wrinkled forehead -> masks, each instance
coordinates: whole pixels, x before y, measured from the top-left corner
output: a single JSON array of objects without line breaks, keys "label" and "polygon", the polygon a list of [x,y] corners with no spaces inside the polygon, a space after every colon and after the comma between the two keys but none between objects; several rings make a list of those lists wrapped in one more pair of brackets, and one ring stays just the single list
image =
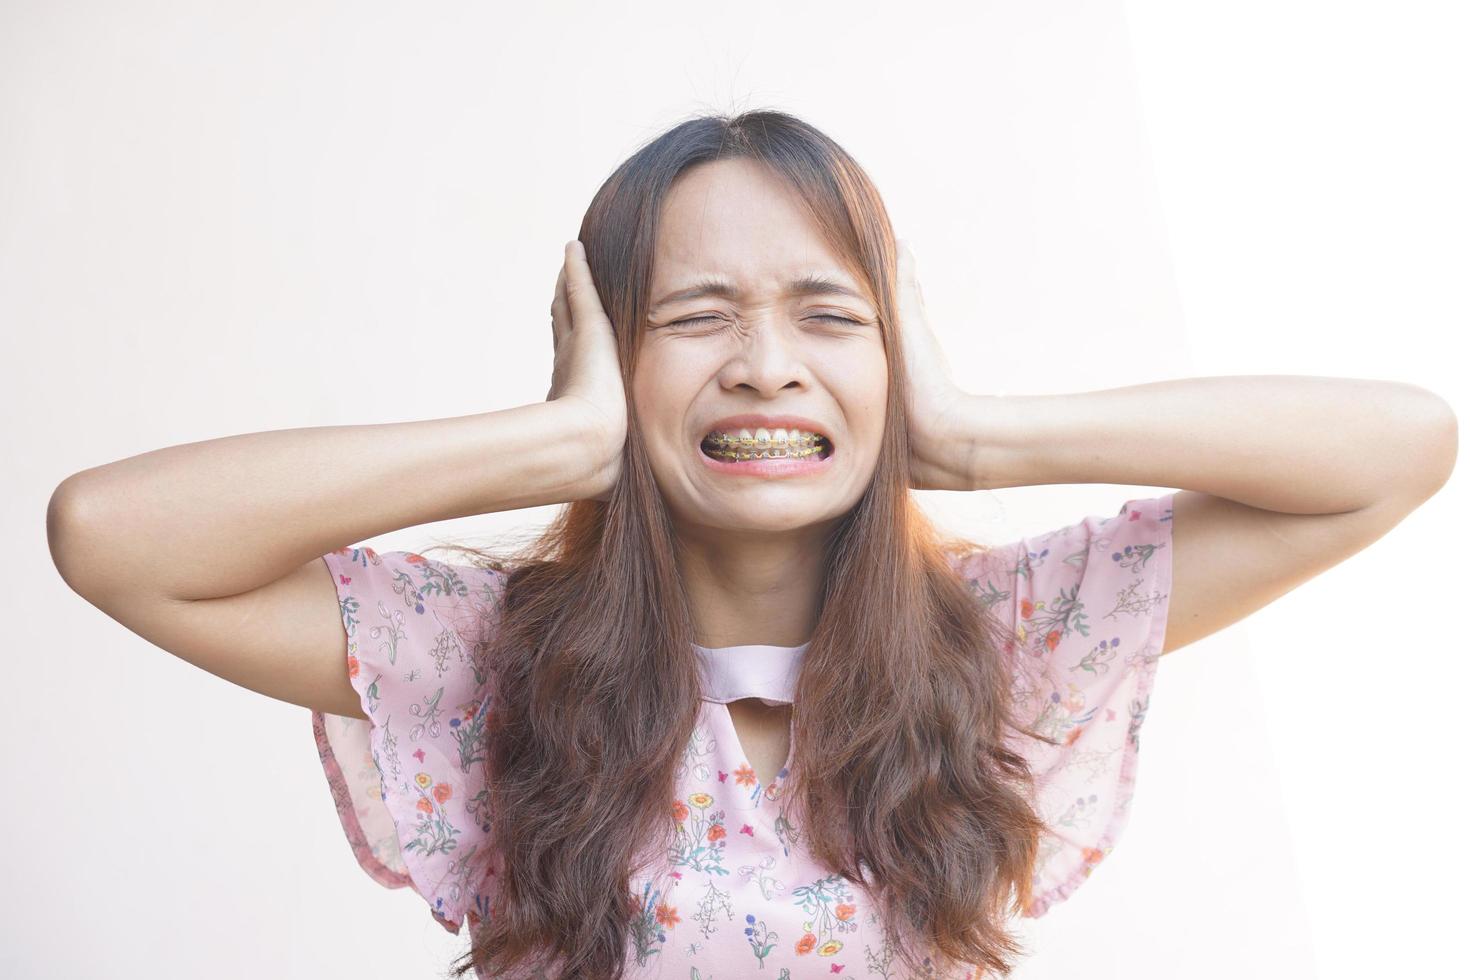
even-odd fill
[{"label": "wrinkled forehead", "polygon": [[854,276],[845,257],[829,243],[798,194],[783,181],[750,162],[725,160],[692,168],[674,183],[661,211],[652,272],[652,284],[655,297],[711,277],[725,279],[752,290],[777,289],[796,278],[814,275],[838,278],[866,295],[866,285]]}]

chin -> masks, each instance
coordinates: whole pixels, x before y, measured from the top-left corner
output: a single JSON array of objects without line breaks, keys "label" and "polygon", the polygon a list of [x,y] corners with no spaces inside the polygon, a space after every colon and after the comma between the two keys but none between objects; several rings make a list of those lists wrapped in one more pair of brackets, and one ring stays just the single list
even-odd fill
[{"label": "chin", "polygon": [[707,499],[689,510],[678,509],[674,512],[677,521],[697,527],[709,533],[754,535],[767,534],[773,535],[790,534],[804,529],[821,530],[838,521],[847,511],[834,512],[827,506],[801,506],[802,502],[784,494],[752,494],[736,506],[720,506],[717,500]]}]

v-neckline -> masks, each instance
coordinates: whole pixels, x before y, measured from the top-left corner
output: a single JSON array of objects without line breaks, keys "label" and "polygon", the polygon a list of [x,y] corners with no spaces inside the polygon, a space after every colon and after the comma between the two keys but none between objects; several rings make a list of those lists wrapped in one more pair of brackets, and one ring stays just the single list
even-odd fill
[{"label": "v-neckline", "polygon": [[765,644],[748,644],[719,647],[694,646],[701,665],[705,702],[722,717],[724,729],[728,734],[730,750],[726,758],[731,766],[741,761],[755,771],[749,755],[741,741],[729,705],[729,701],[756,698],[769,705],[786,704],[793,706],[788,726],[787,753],[773,780],[764,784],[755,773],[754,808],[759,809],[763,801],[778,799],[794,760],[795,746],[794,689],[808,642],[794,647]]},{"label": "v-neckline", "polygon": [[[755,808],[759,809],[766,799],[776,800],[780,795],[780,790],[787,780],[794,757],[795,746],[794,731],[794,707],[788,725],[788,751],[774,779],[767,784],[760,781],[756,773]],[[751,767],[753,773],[754,768],[741,742],[727,703],[715,701],[705,701],[708,705],[720,715],[731,740],[732,754]]]}]

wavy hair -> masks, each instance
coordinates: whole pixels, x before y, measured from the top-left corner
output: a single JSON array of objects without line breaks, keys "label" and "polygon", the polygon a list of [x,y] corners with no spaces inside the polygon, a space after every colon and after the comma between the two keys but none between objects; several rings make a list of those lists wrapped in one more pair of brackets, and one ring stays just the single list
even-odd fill
[{"label": "wavy hair", "polygon": [[630,412],[621,476],[607,499],[566,504],[540,537],[509,559],[454,545],[507,573],[502,599],[482,638],[495,688],[485,747],[492,832],[475,873],[496,876],[495,896],[483,922],[472,916],[472,945],[451,971],[599,980],[621,977],[640,908],[628,882],[667,856],[677,837],[672,805],[676,774],[697,719],[702,692],[689,605],[677,571],[674,529],[647,459],[629,387],[647,311],[661,205],[680,174],[700,163],[735,157],[756,161],[793,187],[831,245],[875,296],[889,368],[888,405],[881,450],[870,485],[829,536],[819,618],[794,693],[792,765],[781,796],[796,839],[814,859],[869,893],[896,954],[917,974],[924,955],[945,970],[959,965],[1007,974],[1021,948],[1003,918],[1026,907],[1042,823],[1031,804],[1031,772],[1007,741],[1012,730],[1035,736],[1013,717],[1006,637],[957,572],[950,555],[984,547],[939,534],[910,496],[903,359],[897,339],[896,243],[878,191],[852,157],[815,127],[783,111],[763,110],[688,118],[645,144],[605,179],[578,231],[604,308],[614,327]]}]

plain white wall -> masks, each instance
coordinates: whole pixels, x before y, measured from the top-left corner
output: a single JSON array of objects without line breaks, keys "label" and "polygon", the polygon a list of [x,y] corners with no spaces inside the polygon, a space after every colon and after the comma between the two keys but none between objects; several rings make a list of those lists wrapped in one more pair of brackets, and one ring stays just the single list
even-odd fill
[{"label": "plain white wall", "polygon": [[[974,391],[1043,394],[1220,374],[1312,374],[1406,380],[1440,392],[1464,414],[1467,243],[1466,14],[1452,4],[1072,3],[605,5],[0,3],[0,398],[4,398],[6,683],[0,722],[0,838],[9,843],[0,901],[0,973],[8,977],[434,977],[467,940],[442,932],[413,893],[381,890],[352,861],[316,758],[307,711],[229,685],[144,642],[71,593],[51,566],[43,528],[48,495],[70,472],[155,448],[249,431],[464,415],[544,399],[551,361],[546,312],[561,253],[602,177],[642,142],[693,111],[783,107],[827,130],[868,168],[917,254],[928,307],[957,377]],[[1137,796],[1121,845],[1073,897],[1024,929],[1036,951],[1019,978],[1409,976],[1457,956],[1459,885],[1468,873],[1458,781],[1467,644],[1457,614],[1467,498],[1459,477],[1384,539],[1239,625],[1163,659],[1143,738]],[[955,529],[997,541],[1040,532],[1171,488],[1083,485],[922,496]],[[409,549],[544,522],[544,509],[403,530],[370,543]]]}]

